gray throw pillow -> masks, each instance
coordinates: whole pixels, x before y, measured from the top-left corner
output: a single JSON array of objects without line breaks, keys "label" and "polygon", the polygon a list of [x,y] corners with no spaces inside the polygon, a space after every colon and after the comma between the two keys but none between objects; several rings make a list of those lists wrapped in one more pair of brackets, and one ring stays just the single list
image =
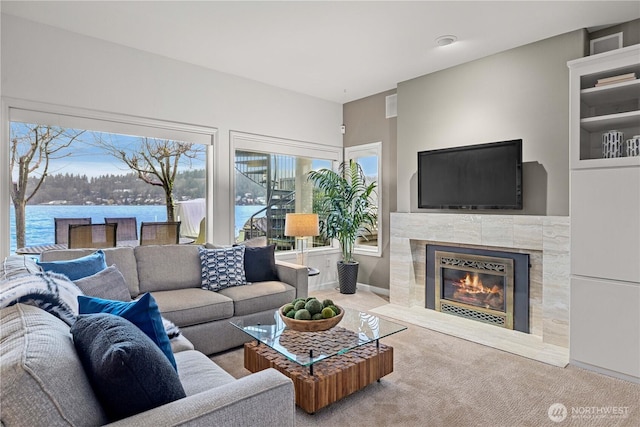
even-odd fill
[{"label": "gray throw pillow", "polygon": [[156,344],[134,324],[124,318],[108,313],[80,315],[71,330],[78,355],[96,394],[110,420],[115,421],[185,397],[186,395],[176,371]]},{"label": "gray throw pillow", "polygon": [[268,241],[266,236],[259,236],[261,237],[257,237],[240,242],[239,245],[243,245],[247,247],[262,247],[267,246]]},{"label": "gray throw pillow", "polygon": [[96,297],[104,299],[128,302],[132,300],[129,289],[123,275],[115,265],[113,265],[93,275],[75,280],[74,283],[82,290],[85,295]]}]

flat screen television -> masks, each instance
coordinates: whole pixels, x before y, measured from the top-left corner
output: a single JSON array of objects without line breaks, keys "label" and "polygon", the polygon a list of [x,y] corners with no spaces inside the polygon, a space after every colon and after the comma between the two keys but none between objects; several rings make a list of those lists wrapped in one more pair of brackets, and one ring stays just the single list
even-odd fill
[{"label": "flat screen television", "polygon": [[504,209],[521,210],[523,206],[522,195],[522,139],[424,151],[418,153],[418,207],[430,209]]}]

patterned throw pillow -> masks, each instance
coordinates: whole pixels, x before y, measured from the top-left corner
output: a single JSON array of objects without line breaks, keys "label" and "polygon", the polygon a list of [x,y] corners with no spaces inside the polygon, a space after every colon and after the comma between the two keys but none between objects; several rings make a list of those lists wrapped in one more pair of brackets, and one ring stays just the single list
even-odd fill
[{"label": "patterned throw pillow", "polygon": [[199,256],[201,261],[202,277],[202,288],[213,291],[217,291],[229,287],[243,285],[247,284],[244,267],[244,260],[245,246],[234,247],[221,249],[211,249],[199,248]]}]

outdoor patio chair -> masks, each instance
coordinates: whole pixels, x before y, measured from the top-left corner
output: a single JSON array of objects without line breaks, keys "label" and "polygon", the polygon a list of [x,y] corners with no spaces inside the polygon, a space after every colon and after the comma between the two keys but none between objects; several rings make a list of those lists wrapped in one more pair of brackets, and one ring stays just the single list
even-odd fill
[{"label": "outdoor patio chair", "polygon": [[179,243],[180,229],[180,222],[142,222],[140,230],[140,245],[156,245],[177,244]]},{"label": "outdoor patio chair", "polygon": [[199,225],[199,233],[194,243],[195,244],[201,245],[205,244],[206,236],[206,218],[202,218]]},{"label": "outdoor patio chair", "polygon": [[105,216],[104,221],[108,224],[113,223],[118,224],[117,231],[117,241],[121,242],[126,241],[138,241],[138,236],[137,217],[122,217],[106,218]]},{"label": "outdoor patio chair", "polygon": [[54,218],[55,230],[55,244],[68,244],[68,233],[69,225],[74,224],[91,224],[92,222],[91,217],[87,218]]},{"label": "outdoor patio chair", "polygon": [[118,224],[70,224],[68,234],[68,248],[72,249],[77,248],[102,248],[115,247],[117,243],[117,230]]}]

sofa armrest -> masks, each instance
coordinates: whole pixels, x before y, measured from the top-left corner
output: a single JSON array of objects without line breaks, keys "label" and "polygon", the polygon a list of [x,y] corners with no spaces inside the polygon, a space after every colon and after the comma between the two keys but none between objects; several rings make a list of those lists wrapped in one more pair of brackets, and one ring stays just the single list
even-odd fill
[{"label": "sofa armrest", "polygon": [[274,369],[270,368],[242,378],[230,383],[184,398],[107,425],[112,427],[134,426],[138,427],[185,426],[204,427],[230,425],[264,425],[284,427],[289,426],[293,427],[295,419],[295,399],[293,382],[287,377]]},{"label": "sofa armrest", "polygon": [[308,294],[308,270],[306,266],[282,261],[276,261],[276,267],[280,281],[288,284],[296,288],[296,298],[307,298]]}]

